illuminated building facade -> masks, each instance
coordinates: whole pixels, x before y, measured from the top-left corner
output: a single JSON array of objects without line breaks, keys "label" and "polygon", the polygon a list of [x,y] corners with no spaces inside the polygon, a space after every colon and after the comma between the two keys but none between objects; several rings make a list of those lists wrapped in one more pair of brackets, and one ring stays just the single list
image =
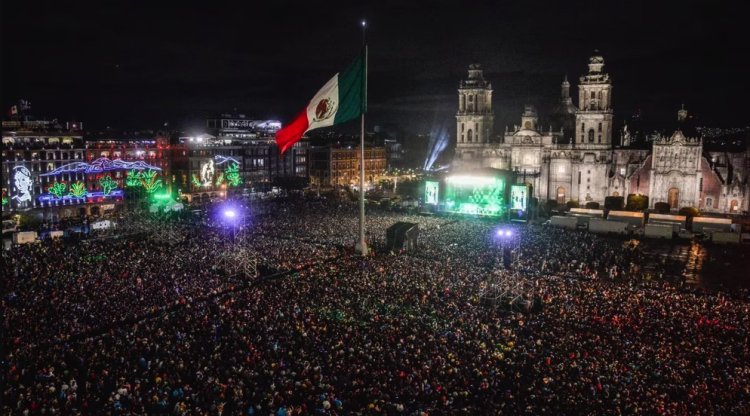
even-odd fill
[{"label": "illuminated building facade", "polygon": [[261,139],[273,136],[281,127],[281,122],[277,120],[255,120],[247,118],[245,114],[224,113],[215,118],[211,118],[206,121],[206,126],[212,134],[221,139],[238,140],[248,140]]},{"label": "illuminated building facade", "polygon": [[[86,144],[83,137],[81,123],[74,122],[60,123],[55,120],[8,120],[2,122],[2,176],[3,212],[16,211],[24,211],[35,208],[63,207],[65,212],[61,215],[76,215],[80,213],[89,214],[93,206],[97,212],[103,205],[109,207],[118,199],[109,197],[107,201],[82,197],[81,187],[88,188],[85,170],[63,169],[68,165],[86,162]],[[52,187],[59,196],[53,203],[48,197]],[[75,184],[77,196],[69,189]],[[72,206],[81,206],[82,212]]]},{"label": "illuminated building facade", "polygon": [[[360,151],[358,146],[338,146],[330,145],[310,148],[310,185],[323,187],[346,186],[357,186],[359,182],[360,166]],[[385,147],[373,146],[365,146],[365,181],[371,184],[379,180],[385,172],[387,164]]]},{"label": "illuminated building facade", "polygon": [[[176,187],[188,201],[224,198],[233,193],[246,192],[267,192],[279,181],[291,178],[297,178],[307,182],[308,143],[305,139],[297,143],[284,154],[280,155],[274,140],[268,137],[249,140],[238,140],[227,137],[218,137],[208,134],[196,136],[181,136],[174,139],[171,148],[172,161],[171,165]],[[234,177],[233,169],[238,170],[239,180],[230,181],[227,175]]]},{"label": "illuminated building facade", "polygon": [[708,212],[737,214],[748,211],[750,200],[750,149],[732,153],[706,151],[700,137],[687,137],[681,130],[688,115],[684,107],[677,113],[678,128],[671,136],[657,137],[650,149],[631,148],[627,127],[623,130],[621,146],[614,146],[613,135],[612,81],[605,71],[603,56],[596,54],[589,59],[587,73],[579,78],[577,108],[573,103],[567,78],[562,83],[560,100],[551,118],[553,122],[546,130],[540,125],[536,109],[529,105],[525,106],[519,126],[507,127],[501,138],[492,137],[492,86],[484,77],[481,67],[475,63],[470,66],[467,79],[461,82],[458,90],[457,141],[453,163],[454,170],[459,171],[493,168],[517,172],[517,182],[532,185],[533,197],[564,203],[573,200],[582,205],[592,201],[602,204],[607,196],[648,195],[650,209],[658,202],[666,202],[674,209],[689,206]]}]

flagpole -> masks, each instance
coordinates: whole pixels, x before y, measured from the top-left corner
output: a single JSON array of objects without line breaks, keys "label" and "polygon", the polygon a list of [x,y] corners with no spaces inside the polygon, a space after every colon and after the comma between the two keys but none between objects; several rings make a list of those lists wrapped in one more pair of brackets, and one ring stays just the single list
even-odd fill
[{"label": "flagpole", "polygon": [[364,136],[365,138],[365,114],[367,99],[367,75],[368,55],[366,39],[366,21],[362,20],[362,40],[364,52],[364,74],[363,99],[361,115],[360,156],[359,207],[359,237],[358,250],[363,257],[368,255],[368,249],[365,237],[365,149]]}]

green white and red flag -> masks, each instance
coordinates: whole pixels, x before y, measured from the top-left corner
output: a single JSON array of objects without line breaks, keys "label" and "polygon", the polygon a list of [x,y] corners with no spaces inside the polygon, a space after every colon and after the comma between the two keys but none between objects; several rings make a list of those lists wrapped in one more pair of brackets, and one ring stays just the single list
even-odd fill
[{"label": "green white and red flag", "polygon": [[301,138],[307,132],[314,129],[336,125],[346,122],[355,118],[366,112],[366,69],[364,56],[360,55],[344,70],[338,73],[332,78],[319,90],[301,113],[291,122],[276,133],[276,142],[282,154]]}]

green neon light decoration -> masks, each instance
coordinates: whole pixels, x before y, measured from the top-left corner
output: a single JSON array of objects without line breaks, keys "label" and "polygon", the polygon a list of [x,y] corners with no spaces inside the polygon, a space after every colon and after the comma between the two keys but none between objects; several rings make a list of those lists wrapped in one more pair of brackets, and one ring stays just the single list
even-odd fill
[{"label": "green neon light decoration", "polygon": [[9,202],[9,200],[6,194],[6,192],[4,189],[2,192],[2,206],[4,206],[8,204]]},{"label": "green neon light decoration", "polygon": [[235,187],[241,184],[242,180],[239,171],[239,167],[237,163],[233,163],[225,170],[225,174],[228,184]]},{"label": "green neon light decoration", "polygon": [[191,179],[194,186],[200,188],[202,185],[201,181],[198,178],[198,177],[194,174],[193,173]]},{"label": "green neon light decoration", "polygon": [[488,177],[456,177],[450,178],[446,181],[446,210],[451,212],[475,215],[498,216],[503,215],[506,209],[505,192],[505,182],[502,178]]},{"label": "green neon light decoration", "polygon": [[141,179],[141,173],[137,171],[134,168],[127,173],[126,180],[126,186],[129,187],[137,187],[142,186]]},{"label": "green neon light decoration", "polygon": [[161,188],[162,184],[161,179],[157,179],[157,172],[152,170],[148,170],[141,173],[141,181],[144,188],[150,194]]},{"label": "green neon light decoration", "polygon": [[171,199],[171,194],[167,193],[160,193],[159,194],[155,194],[154,193],[153,198],[157,200],[162,200]]},{"label": "green neon light decoration", "polygon": [[53,185],[48,188],[50,194],[54,195],[58,199],[63,197],[65,194],[67,189],[67,185],[63,183],[57,182],[56,181]]},{"label": "green neon light decoration", "polygon": [[71,185],[70,190],[70,194],[75,197],[78,198],[86,197],[87,191],[83,182],[78,181],[72,184]]},{"label": "green neon light decoration", "polygon": [[102,190],[104,196],[105,196],[109,195],[111,191],[117,188],[117,184],[115,180],[113,180],[111,176],[107,175],[100,179],[99,184]]},{"label": "green neon light decoration", "polygon": [[221,185],[224,180],[224,173],[220,172],[219,172],[216,179],[215,184],[217,187]]}]

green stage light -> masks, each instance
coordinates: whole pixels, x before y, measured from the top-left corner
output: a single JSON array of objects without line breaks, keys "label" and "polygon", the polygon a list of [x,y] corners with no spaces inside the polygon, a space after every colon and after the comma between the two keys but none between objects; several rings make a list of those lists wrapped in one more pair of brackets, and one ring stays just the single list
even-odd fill
[{"label": "green stage light", "polygon": [[457,175],[446,178],[445,206],[448,212],[476,215],[491,216],[502,216],[506,210],[505,191],[506,187],[504,179],[496,177],[461,175]]}]

